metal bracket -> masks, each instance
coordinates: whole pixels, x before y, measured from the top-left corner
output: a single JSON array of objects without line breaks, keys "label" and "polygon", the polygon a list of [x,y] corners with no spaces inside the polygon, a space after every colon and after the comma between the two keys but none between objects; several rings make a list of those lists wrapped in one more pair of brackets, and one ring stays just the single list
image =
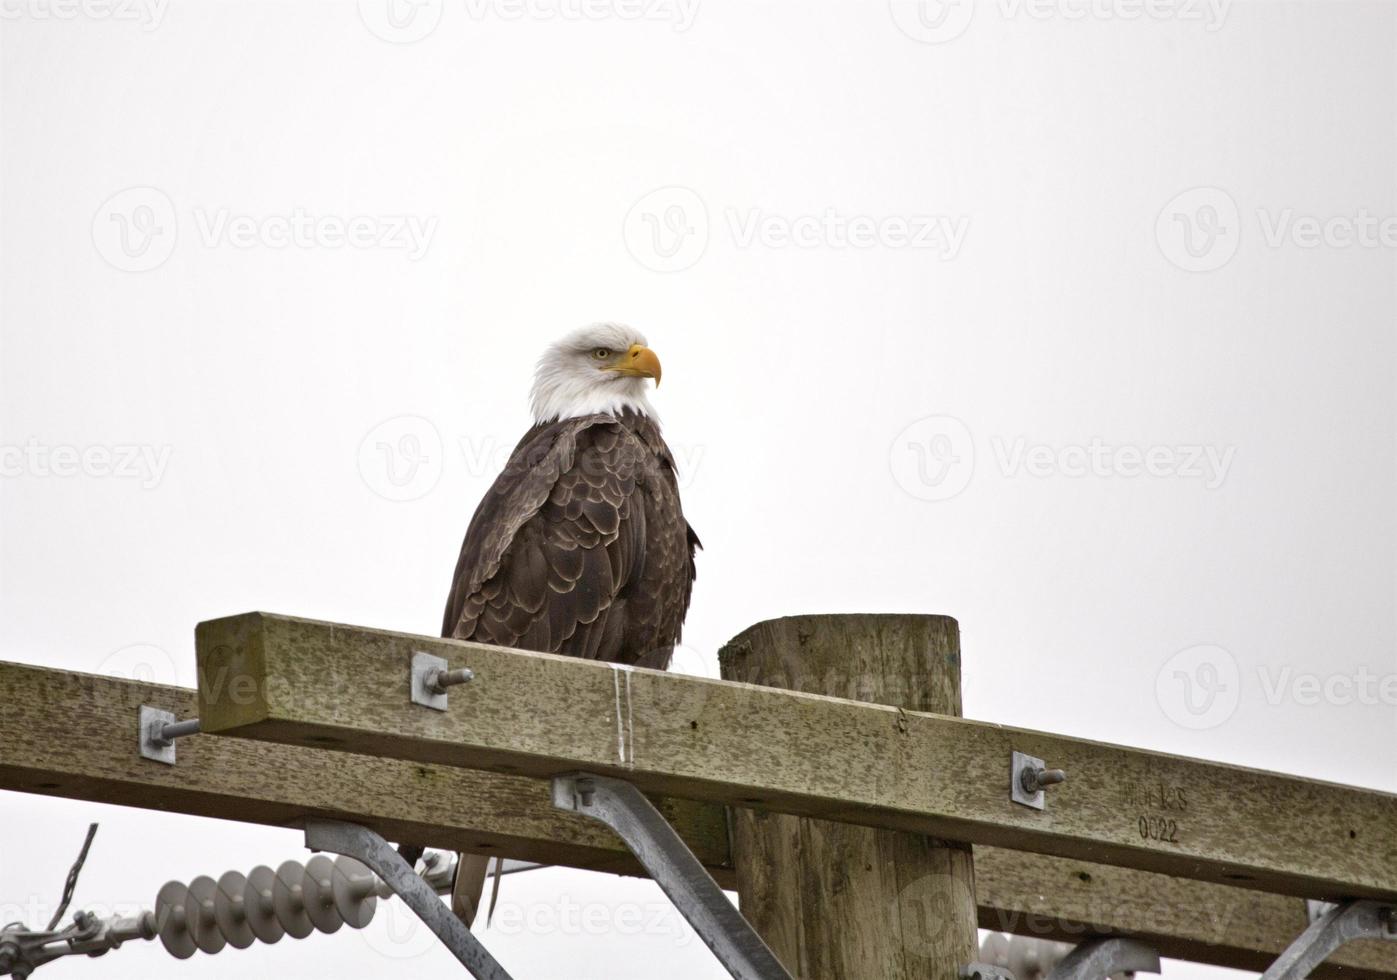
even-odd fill
[{"label": "metal bracket", "polygon": [[1012,802],[1043,811],[1045,804],[1044,789],[1049,786],[1064,782],[1067,774],[1061,769],[1048,769],[1043,760],[1014,750],[1011,755],[1011,771],[1010,794]]},{"label": "metal bracket", "polygon": [[474,674],[469,668],[448,669],[448,663],[444,658],[420,651],[413,651],[410,667],[410,697],[411,703],[442,711],[448,710],[448,688],[473,680]]},{"label": "metal bracket", "polygon": [[1160,955],[1153,948],[1137,940],[1115,937],[1107,937],[1084,942],[1078,945],[1047,974],[1046,980],[1103,980],[1116,974],[1138,972],[1161,973]]},{"label": "metal bracket", "polygon": [[736,980],[792,980],[790,974],[723,892],[696,857],[652,803],[631,784],[623,780],[585,773],[572,773],[552,778],[552,797],[555,807],[592,817],[614,830],[726,969]]},{"label": "metal bracket", "polygon": [[305,841],[308,848],[346,855],[356,859],[368,867],[398,895],[438,937],[476,980],[511,980],[510,976],[440,898],[435,891],[379,834],[360,825],[341,821],[310,819],[305,823]]},{"label": "metal bracket", "polygon": [[1302,980],[1339,947],[1353,940],[1363,938],[1397,940],[1397,907],[1370,900],[1356,900],[1333,906],[1310,925],[1263,974],[1261,980]]},{"label": "metal bracket", "polygon": [[1338,903],[1329,902],[1321,900],[1311,899],[1306,899],[1307,924],[1311,924],[1317,921],[1330,911],[1336,907]]},{"label": "metal bracket", "polygon": [[142,704],[139,709],[138,719],[139,733],[138,740],[140,757],[170,765],[176,764],[175,740],[180,737],[200,732],[200,722],[197,718],[179,722],[172,712]]}]

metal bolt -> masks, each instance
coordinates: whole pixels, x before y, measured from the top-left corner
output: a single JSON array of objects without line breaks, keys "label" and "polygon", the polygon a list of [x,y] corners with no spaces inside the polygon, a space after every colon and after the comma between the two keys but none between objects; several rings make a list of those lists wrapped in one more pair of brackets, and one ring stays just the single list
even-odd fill
[{"label": "metal bolt", "polygon": [[589,779],[584,778],[577,780],[576,787],[578,798],[582,806],[587,807],[592,806],[595,796],[595,785],[593,781]]},{"label": "metal bolt", "polygon": [[1030,795],[1035,794],[1041,789],[1064,782],[1067,777],[1065,771],[1060,769],[1032,768],[1027,768],[1022,771],[1020,778],[1020,783],[1024,791]]},{"label": "metal bolt", "polygon": [[473,680],[474,674],[470,668],[459,668],[452,670],[443,670],[439,668],[431,668],[423,677],[424,686],[430,691],[436,694],[446,694],[449,687],[463,684]]},{"label": "metal bolt", "polygon": [[179,722],[163,724],[152,730],[151,741],[160,746],[171,746],[177,738],[201,732],[201,724],[199,718],[195,718]]}]

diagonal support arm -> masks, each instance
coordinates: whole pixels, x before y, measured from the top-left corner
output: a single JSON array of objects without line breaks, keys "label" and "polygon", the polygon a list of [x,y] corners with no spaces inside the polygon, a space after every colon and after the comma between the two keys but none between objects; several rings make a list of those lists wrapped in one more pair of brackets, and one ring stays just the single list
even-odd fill
[{"label": "diagonal support arm", "polygon": [[1086,941],[1078,945],[1049,972],[1047,980],[1103,980],[1118,973],[1137,972],[1161,973],[1160,957],[1153,948],[1139,941],[1120,937],[1110,937]]},{"label": "diagonal support arm", "polygon": [[409,906],[477,980],[511,980],[510,976],[476,938],[440,899],[434,889],[377,833],[357,824],[330,820],[307,820],[305,826],[306,847],[353,857],[369,867]]},{"label": "diagonal support arm", "polygon": [[1356,900],[1335,906],[1311,924],[1263,974],[1261,980],[1302,980],[1339,947],[1353,940],[1363,938],[1397,939],[1397,907],[1370,900]]},{"label": "diagonal support arm", "polygon": [[631,784],[623,780],[583,772],[557,776],[551,780],[554,806],[592,817],[615,831],[735,980],[791,980],[791,976],[652,803]]}]

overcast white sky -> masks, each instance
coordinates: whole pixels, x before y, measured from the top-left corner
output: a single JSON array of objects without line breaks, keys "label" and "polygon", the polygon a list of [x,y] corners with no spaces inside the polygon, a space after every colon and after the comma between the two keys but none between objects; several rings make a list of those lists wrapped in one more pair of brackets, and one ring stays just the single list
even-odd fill
[{"label": "overcast white sky", "polygon": [[[526,386],[542,346],[581,322],[619,318],[646,331],[666,370],[656,402],[683,469],[685,509],[705,542],[681,666],[712,673],[719,644],[758,619],[800,612],[905,611],[954,614],[962,625],[967,716],[1396,791],[1394,252],[1397,248],[1397,11],[1386,2],[988,0],[980,5],[588,0],[363,0],[361,4],[4,0],[0,12],[0,658],[192,684],[194,623],[254,608],[432,634],[468,517],[526,422]],[[0,918],[46,919],[88,820],[103,823],[75,901],[98,909],[150,904],[162,882],[305,856],[298,832],[0,793]],[[520,978],[719,977],[715,963],[649,883],[552,870],[509,879],[502,901],[531,924],[485,931],[484,940]],[[43,968],[43,977],[460,976],[400,907],[387,906],[368,930],[174,962],[155,944]],[[566,927],[569,907],[595,906],[594,928]],[[1178,978],[1219,972],[1170,963]]]}]

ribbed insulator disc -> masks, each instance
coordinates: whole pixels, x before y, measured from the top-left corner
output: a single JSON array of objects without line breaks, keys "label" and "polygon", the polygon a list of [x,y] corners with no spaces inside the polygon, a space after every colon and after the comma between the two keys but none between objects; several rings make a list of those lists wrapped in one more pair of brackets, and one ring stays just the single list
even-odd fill
[{"label": "ribbed insulator disc", "polygon": [[194,940],[198,948],[209,954],[215,954],[223,950],[227,940],[216,924],[214,907],[218,884],[209,876],[199,876],[190,882],[188,898],[185,907],[186,917]]},{"label": "ribbed insulator disc", "polygon": [[335,905],[333,890],[334,866],[332,859],[323,854],[317,854],[306,863],[303,886],[306,911],[316,929],[325,933],[334,933],[342,927],[343,921]]},{"label": "ribbed insulator disc", "polygon": [[247,887],[244,893],[244,909],[250,929],[257,939],[266,944],[277,943],[285,934],[285,930],[276,916],[274,904],[274,893],[277,874],[268,866],[259,866],[251,870],[247,878]]},{"label": "ribbed insulator disc", "polygon": [[214,918],[218,928],[230,945],[241,950],[254,944],[255,937],[248,923],[245,909],[247,878],[238,871],[228,871],[218,879],[214,903]]},{"label": "ribbed insulator disc", "polygon": [[285,933],[299,940],[311,934],[314,930],[311,920],[306,913],[303,895],[303,882],[306,871],[299,862],[289,860],[278,866],[273,891],[273,905],[275,914]]},{"label": "ribbed insulator disc", "polygon": [[337,911],[346,924],[355,929],[364,928],[372,919],[376,909],[377,897],[375,891],[378,879],[369,868],[351,857],[340,855],[334,861],[333,895]]},{"label": "ribbed insulator disc", "polygon": [[197,948],[186,921],[185,906],[190,891],[186,885],[177,881],[169,881],[161,888],[156,898],[154,910],[160,940],[169,954],[179,959],[192,957]]}]

